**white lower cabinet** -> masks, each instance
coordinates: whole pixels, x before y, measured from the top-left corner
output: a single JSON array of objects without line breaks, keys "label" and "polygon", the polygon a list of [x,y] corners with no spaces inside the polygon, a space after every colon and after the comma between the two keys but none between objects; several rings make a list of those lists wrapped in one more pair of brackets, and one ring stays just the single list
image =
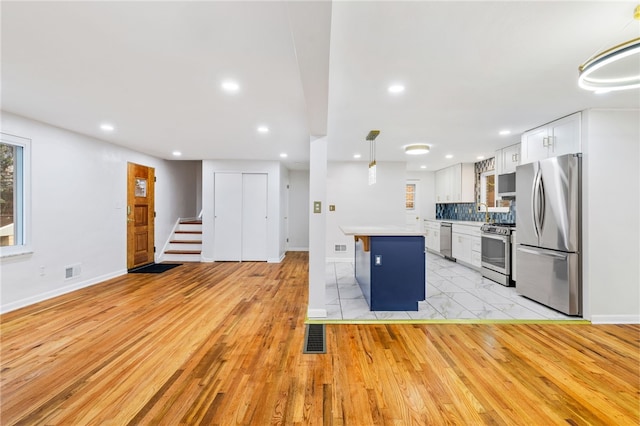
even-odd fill
[{"label": "white lower cabinet", "polygon": [[481,269],[481,240],[480,227],[475,225],[452,224],[452,226],[452,257],[458,261],[464,263],[477,269]]},{"label": "white lower cabinet", "polygon": [[425,240],[426,248],[434,252],[439,253],[440,251],[440,223],[436,221],[425,221]]}]

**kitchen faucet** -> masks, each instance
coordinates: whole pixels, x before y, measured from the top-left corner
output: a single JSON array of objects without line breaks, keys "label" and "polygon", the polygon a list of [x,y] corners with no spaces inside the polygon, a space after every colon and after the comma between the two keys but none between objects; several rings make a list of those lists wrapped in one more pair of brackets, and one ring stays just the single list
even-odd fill
[{"label": "kitchen faucet", "polygon": [[477,204],[479,208],[483,205],[485,206],[485,221],[486,223],[490,223],[490,219],[489,215],[488,208],[487,204],[483,203],[479,203]]}]

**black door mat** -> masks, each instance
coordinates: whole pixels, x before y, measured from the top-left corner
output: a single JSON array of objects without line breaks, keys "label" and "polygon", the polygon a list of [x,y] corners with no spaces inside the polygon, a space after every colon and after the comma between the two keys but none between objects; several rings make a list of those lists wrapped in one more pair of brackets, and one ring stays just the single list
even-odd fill
[{"label": "black door mat", "polygon": [[171,264],[165,263],[157,264],[153,263],[153,264],[148,265],[132,269],[127,272],[132,273],[151,273],[156,274],[164,272],[179,266],[183,264]]},{"label": "black door mat", "polygon": [[303,354],[326,354],[326,347],[325,324],[306,324],[304,346]]}]

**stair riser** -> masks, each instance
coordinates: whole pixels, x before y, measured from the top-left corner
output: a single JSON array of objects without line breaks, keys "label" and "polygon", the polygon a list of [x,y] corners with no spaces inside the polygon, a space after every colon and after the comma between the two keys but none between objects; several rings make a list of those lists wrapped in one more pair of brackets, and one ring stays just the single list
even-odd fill
[{"label": "stair riser", "polygon": [[202,244],[194,243],[170,243],[168,247],[168,250],[180,250],[197,251],[201,251],[202,249]]},{"label": "stair riser", "polygon": [[201,241],[202,239],[202,233],[196,234],[178,233],[174,233],[173,237],[175,240],[184,241]]},{"label": "stair riser", "polygon": [[179,224],[176,230],[183,231],[202,231],[202,225],[200,224]]},{"label": "stair riser", "polygon": [[201,256],[199,255],[194,255],[188,254],[190,255],[170,254],[165,254],[162,260],[164,261],[179,262],[201,262]]}]

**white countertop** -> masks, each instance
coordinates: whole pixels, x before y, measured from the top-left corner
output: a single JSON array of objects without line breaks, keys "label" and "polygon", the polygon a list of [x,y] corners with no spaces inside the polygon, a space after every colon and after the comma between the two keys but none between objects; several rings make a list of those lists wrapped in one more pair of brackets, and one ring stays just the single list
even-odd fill
[{"label": "white countertop", "polygon": [[485,224],[487,222],[473,221],[454,220],[444,219],[425,219],[425,221],[436,222],[441,223],[439,222],[444,222],[448,223],[466,225],[475,226],[479,227]]},{"label": "white countertop", "polygon": [[379,236],[424,236],[424,230],[416,228],[415,226],[340,226],[340,228],[345,235]]}]

